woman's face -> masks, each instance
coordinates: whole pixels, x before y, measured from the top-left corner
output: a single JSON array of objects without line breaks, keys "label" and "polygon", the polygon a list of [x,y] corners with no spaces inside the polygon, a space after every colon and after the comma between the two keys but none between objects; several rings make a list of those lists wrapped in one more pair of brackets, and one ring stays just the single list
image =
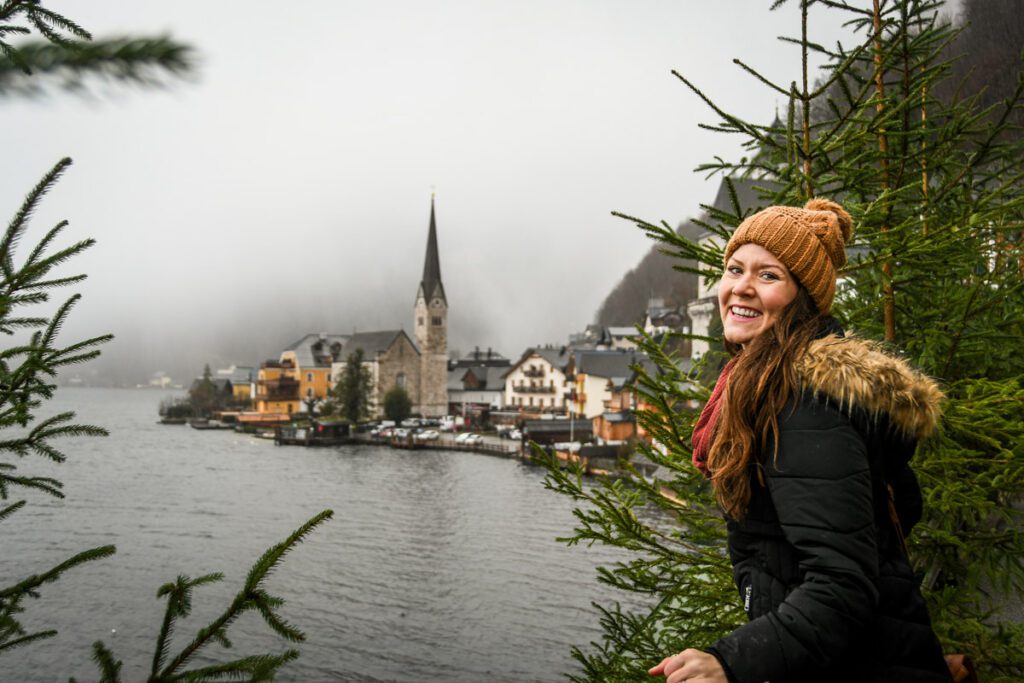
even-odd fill
[{"label": "woman's face", "polygon": [[776,322],[784,308],[794,300],[798,291],[798,283],[786,268],[771,252],[756,244],[745,244],[737,249],[728,260],[719,288],[719,302],[725,340],[742,346],[752,340]]}]

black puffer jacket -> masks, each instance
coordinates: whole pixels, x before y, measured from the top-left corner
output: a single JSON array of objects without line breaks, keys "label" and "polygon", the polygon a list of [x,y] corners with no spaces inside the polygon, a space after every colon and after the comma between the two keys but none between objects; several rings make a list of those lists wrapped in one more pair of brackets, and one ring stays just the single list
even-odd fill
[{"label": "black puffer jacket", "polygon": [[721,661],[732,683],[858,682],[949,683],[950,679],[921,594],[889,517],[887,483],[892,486],[905,533],[921,518],[921,499],[917,481],[908,464],[918,440],[933,431],[938,422],[941,393],[932,381],[866,342],[853,338],[828,337],[815,341],[796,367],[804,392],[779,416],[780,433],[777,457],[763,458],[763,484],[752,467],[752,499],[745,519],[729,522],[729,546],[736,583],[751,621],[708,649]]}]

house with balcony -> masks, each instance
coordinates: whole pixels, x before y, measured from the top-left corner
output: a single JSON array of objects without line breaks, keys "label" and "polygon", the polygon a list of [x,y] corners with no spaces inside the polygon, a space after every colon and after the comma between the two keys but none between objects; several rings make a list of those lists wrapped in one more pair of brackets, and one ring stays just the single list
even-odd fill
[{"label": "house with balcony", "polygon": [[300,385],[294,362],[290,360],[284,361],[268,360],[260,364],[255,385],[254,408],[256,412],[265,415],[282,415],[287,416],[299,410],[300,404]]},{"label": "house with balcony", "polygon": [[566,370],[571,358],[571,351],[566,347],[537,347],[528,349],[504,374],[504,406],[506,410],[513,409],[523,414],[566,414],[568,396],[571,390]]}]

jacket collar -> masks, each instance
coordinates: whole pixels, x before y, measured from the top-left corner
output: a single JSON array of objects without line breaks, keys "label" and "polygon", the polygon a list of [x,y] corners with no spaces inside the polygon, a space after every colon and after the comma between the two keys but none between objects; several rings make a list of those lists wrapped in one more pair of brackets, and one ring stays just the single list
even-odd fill
[{"label": "jacket collar", "polygon": [[806,353],[796,362],[796,372],[803,388],[836,402],[842,410],[860,409],[875,416],[884,413],[903,435],[922,439],[934,433],[940,419],[943,394],[935,381],[912,368],[908,363],[887,353],[877,344],[853,336],[845,337],[829,335],[811,342]]}]

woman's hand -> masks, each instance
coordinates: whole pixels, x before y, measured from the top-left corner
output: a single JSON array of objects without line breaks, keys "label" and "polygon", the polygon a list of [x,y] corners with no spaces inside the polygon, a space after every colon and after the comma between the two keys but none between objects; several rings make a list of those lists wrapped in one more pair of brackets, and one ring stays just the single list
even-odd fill
[{"label": "woman's hand", "polygon": [[728,679],[718,659],[712,655],[696,649],[687,649],[676,655],[667,657],[648,671],[649,675],[656,676],[665,675],[667,683],[697,682],[704,683],[728,683]]}]

